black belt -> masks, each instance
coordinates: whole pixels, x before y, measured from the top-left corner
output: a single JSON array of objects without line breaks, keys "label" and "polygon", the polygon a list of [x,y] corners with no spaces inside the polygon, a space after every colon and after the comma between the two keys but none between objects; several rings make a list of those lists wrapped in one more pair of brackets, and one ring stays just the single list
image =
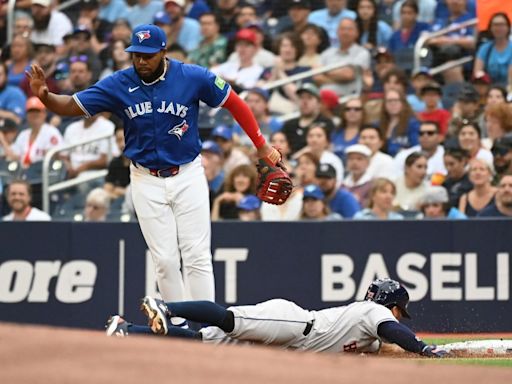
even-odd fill
[{"label": "black belt", "polygon": [[[172,167],[161,169],[151,169],[147,168],[150,174],[156,177],[158,177],[165,178],[174,176],[178,174],[179,172],[180,167],[178,166],[170,166]],[[132,162],[136,168],[139,165],[135,162]]]},{"label": "black belt", "polygon": [[307,323],[305,328],[303,332],[303,335],[306,336],[311,332],[314,322],[314,320],[310,321],[312,322]]}]

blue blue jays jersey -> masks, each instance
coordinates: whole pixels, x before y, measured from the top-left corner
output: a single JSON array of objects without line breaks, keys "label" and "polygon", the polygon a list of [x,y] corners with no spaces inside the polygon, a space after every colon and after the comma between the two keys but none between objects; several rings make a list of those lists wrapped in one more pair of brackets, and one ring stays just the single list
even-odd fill
[{"label": "blue blue jays jersey", "polygon": [[74,99],[88,116],[107,111],[114,113],[123,120],[125,135],[125,156],[147,168],[158,169],[189,163],[200,154],[201,146],[197,122],[198,122],[199,100],[212,107],[222,106],[230,92],[230,85],[203,67],[183,63],[170,59],[167,71],[163,79],[152,85],[144,85],[133,67],[115,73],[100,81],[91,87],[74,95]]}]

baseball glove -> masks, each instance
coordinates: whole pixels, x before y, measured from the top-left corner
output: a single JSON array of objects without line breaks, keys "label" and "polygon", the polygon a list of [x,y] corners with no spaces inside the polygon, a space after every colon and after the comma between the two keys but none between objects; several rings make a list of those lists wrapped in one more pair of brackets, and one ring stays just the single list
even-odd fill
[{"label": "baseball glove", "polygon": [[427,345],[421,350],[421,355],[428,357],[436,358],[440,358],[447,357],[448,353],[447,351],[435,345]]},{"label": "baseball glove", "polygon": [[260,200],[271,204],[280,205],[286,202],[292,191],[293,187],[291,179],[279,160],[275,165],[269,158],[261,158],[257,164],[258,176],[257,195]]}]

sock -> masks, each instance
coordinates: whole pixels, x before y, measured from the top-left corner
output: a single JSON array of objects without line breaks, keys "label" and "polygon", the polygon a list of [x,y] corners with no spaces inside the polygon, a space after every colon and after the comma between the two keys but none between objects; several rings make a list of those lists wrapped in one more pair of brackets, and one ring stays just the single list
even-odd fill
[{"label": "sock", "polygon": [[[197,339],[202,340],[202,335],[198,332],[187,329],[185,329],[178,327],[172,327],[172,326],[168,328],[168,332],[166,336],[182,338],[193,339]],[[157,336],[161,336],[152,332],[151,328],[149,326],[145,326],[141,325],[132,324],[128,326],[128,333],[137,334],[149,334]]]},{"label": "sock", "polygon": [[171,326],[170,328],[169,326],[168,332],[166,336],[173,337],[188,339],[195,339],[202,340],[202,336],[200,332],[194,331],[193,330],[176,327]]},{"label": "sock", "polygon": [[138,325],[134,324],[130,324],[129,326],[128,324],[128,333],[141,334],[153,334],[152,330],[151,329],[149,326]]},{"label": "sock", "polygon": [[232,312],[228,311],[223,307],[215,303],[207,301],[191,301],[187,302],[166,303],[172,316],[177,316],[185,318],[188,320],[200,323],[205,323],[216,326],[227,332],[231,332],[234,327],[234,316]]}]

